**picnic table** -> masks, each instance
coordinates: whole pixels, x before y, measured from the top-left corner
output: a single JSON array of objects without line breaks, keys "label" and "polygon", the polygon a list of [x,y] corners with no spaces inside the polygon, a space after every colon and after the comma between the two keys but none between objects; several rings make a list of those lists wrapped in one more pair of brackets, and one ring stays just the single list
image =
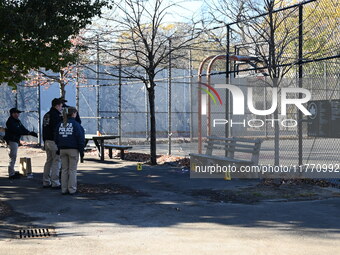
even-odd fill
[{"label": "picnic table", "polygon": [[104,157],[105,153],[104,148],[104,141],[107,140],[116,139],[120,137],[121,136],[113,135],[102,135],[100,136],[92,134],[86,134],[85,137],[85,148],[87,144],[91,139],[94,142],[96,147],[97,147],[98,155],[99,156],[101,161],[104,161]]}]

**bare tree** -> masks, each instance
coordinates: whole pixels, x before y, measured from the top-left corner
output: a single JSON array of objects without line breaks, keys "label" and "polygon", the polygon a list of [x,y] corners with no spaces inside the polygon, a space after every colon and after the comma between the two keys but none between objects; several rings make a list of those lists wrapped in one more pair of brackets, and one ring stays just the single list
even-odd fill
[{"label": "bare tree", "polygon": [[[81,34],[70,39],[70,43],[73,45],[68,50],[64,52],[58,57],[65,60],[64,67],[59,66],[57,70],[59,71],[55,72],[51,70],[47,70],[44,68],[37,68],[32,70],[34,74],[32,78],[31,74],[29,77],[33,83],[38,80],[41,86],[47,86],[53,83],[58,83],[59,85],[60,97],[65,98],[66,94],[65,86],[70,83],[75,82],[76,78],[79,73],[77,62],[79,62],[79,59],[82,55],[83,42],[81,39]],[[74,60],[69,62],[66,61],[69,55],[76,56]]]},{"label": "bare tree", "polygon": [[[101,52],[106,55],[105,59],[112,59],[111,65],[116,65],[120,64],[122,67],[118,72],[107,71],[106,74],[125,79],[142,81],[147,88],[150,114],[150,144],[151,164],[156,164],[156,132],[155,99],[156,75],[167,67],[170,54],[173,60],[181,58],[184,51],[180,50],[192,45],[200,33],[195,28],[196,23],[192,22],[188,24],[181,23],[180,26],[166,22],[165,18],[169,12],[175,5],[162,0],[149,1],[137,0],[123,0],[111,3],[111,11],[103,15],[106,21],[106,24],[100,24],[101,32],[97,28],[95,33],[100,34],[100,38],[101,42],[100,47]],[[94,49],[93,43],[89,48]],[[95,38],[92,33],[92,40]],[[182,29],[185,25],[186,29]]]}]

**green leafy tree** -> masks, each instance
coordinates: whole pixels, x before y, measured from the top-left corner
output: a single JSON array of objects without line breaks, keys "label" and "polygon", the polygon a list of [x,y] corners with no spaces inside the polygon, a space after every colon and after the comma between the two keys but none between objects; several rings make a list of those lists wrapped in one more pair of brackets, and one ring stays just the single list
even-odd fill
[{"label": "green leafy tree", "polygon": [[91,19],[96,15],[100,15],[104,2],[97,0],[93,1],[89,0],[46,0],[42,1],[36,0],[0,0],[0,36],[0,82],[7,82],[13,86],[24,79],[26,74],[31,70],[43,67],[47,70],[58,72],[63,68],[76,61],[77,51],[70,50],[73,45],[71,41],[81,30],[91,23]]}]

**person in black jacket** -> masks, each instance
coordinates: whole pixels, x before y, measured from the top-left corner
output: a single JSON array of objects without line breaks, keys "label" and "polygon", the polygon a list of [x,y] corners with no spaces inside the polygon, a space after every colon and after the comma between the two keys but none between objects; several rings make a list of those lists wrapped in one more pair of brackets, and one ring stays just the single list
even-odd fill
[{"label": "person in black jacket", "polygon": [[30,135],[36,137],[38,137],[37,133],[28,131],[22,124],[19,118],[21,111],[20,112],[17,108],[13,108],[11,109],[10,110],[10,116],[7,121],[6,123],[6,127],[4,139],[7,142],[9,154],[9,163],[8,168],[9,178],[12,179],[16,179],[20,177],[19,173],[15,171],[15,166],[17,155],[18,147],[20,143],[20,139],[22,135]]},{"label": "person in black jacket", "polygon": [[56,189],[61,187],[59,179],[60,167],[61,162],[60,161],[60,157],[57,153],[57,147],[55,141],[55,135],[56,129],[58,125],[62,120],[61,112],[63,103],[60,99],[56,98],[52,100],[52,106],[50,110],[44,115],[43,120],[43,137],[44,145],[46,153],[46,161],[44,166],[43,181],[43,188],[51,187]]},{"label": "person in black jacket", "polygon": [[79,158],[83,158],[84,155],[85,139],[84,129],[75,119],[77,115],[77,110],[73,107],[69,107],[67,110],[67,119],[60,123],[57,129],[55,140],[59,151],[62,163],[61,186],[62,194],[72,194],[76,193],[77,189],[77,166]]}]

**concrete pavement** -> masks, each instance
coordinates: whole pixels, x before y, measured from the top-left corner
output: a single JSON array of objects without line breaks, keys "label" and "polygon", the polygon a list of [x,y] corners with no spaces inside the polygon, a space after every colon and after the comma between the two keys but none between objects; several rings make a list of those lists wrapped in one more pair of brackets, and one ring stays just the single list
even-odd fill
[{"label": "concrete pavement", "polygon": [[[6,160],[5,149],[0,148],[0,199],[10,204],[14,211],[10,217],[0,220],[0,255],[23,254],[87,254],[235,254],[338,254],[340,246],[340,199],[335,197],[327,199],[295,202],[264,202],[249,204],[213,202],[206,198],[192,195],[191,191],[199,189],[226,189],[235,190],[240,187],[257,185],[257,180],[235,180],[228,182],[221,180],[189,180],[189,174],[176,167],[164,166],[144,166],[142,171],[137,171],[135,162],[112,160],[102,163],[88,157],[84,164],[79,164],[79,185],[117,185],[123,189],[117,193],[100,194],[92,193],[80,193],[76,196],[62,196],[58,190],[41,189],[41,176],[45,155],[34,149],[20,149],[20,155],[31,155],[35,174],[33,179],[7,180],[6,175]],[[24,240],[16,238],[17,229],[30,226],[37,227],[50,226],[56,229],[57,237],[42,239],[30,239]]]}]

